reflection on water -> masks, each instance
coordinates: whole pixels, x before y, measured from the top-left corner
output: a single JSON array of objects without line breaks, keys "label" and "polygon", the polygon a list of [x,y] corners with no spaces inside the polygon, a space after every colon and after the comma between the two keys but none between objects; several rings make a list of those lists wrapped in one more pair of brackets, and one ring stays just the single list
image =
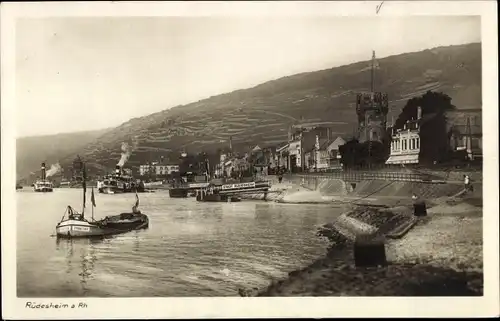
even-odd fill
[{"label": "reflection on water", "polygon": [[[77,270],[80,277],[80,281],[82,292],[84,295],[88,292],[87,282],[92,276],[95,263],[97,260],[95,244],[97,242],[102,242],[101,240],[81,239],[56,239],[56,250],[66,254],[66,274],[70,276],[72,275],[75,261],[78,266]],[[75,253],[75,245],[77,248],[77,253]]]},{"label": "reflection on water", "polygon": [[[146,230],[132,232],[101,240],[58,240],[50,236],[66,205],[80,203],[80,191],[67,189],[48,194],[30,193],[18,193],[17,274],[18,296],[48,297],[71,296],[236,296],[240,287],[250,288],[266,286],[272,278],[283,277],[290,271],[309,263],[324,252],[326,244],[315,236],[316,226],[331,221],[341,210],[322,205],[299,205],[257,202],[219,203],[200,203],[192,199],[170,199],[167,193],[161,192],[141,195],[141,210],[150,217],[150,227]],[[119,195],[97,195],[96,219],[118,213],[129,207],[134,200],[134,195],[123,194]]]}]

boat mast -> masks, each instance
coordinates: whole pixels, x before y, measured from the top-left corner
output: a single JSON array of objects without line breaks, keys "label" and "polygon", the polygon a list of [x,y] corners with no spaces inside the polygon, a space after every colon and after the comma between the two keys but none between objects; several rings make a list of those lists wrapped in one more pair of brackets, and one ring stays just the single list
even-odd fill
[{"label": "boat mast", "polygon": [[86,172],[85,165],[82,160],[81,164],[82,166],[82,178],[83,196],[83,201],[82,214],[82,218],[84,217],[84,213],[86,205]]},{"label": "boat mast", "polygon": [[92,221],[94,221],[94,213],[95,201],[95,197],[93,188],[92,186],[91,196],[91,200],[92,216]]},{"label": "boat mast", "polygon": [[374,78],[375,60],[375,52],[376,51],[372,50],[372,56],[371,73],[371,93],[374,93]]}]

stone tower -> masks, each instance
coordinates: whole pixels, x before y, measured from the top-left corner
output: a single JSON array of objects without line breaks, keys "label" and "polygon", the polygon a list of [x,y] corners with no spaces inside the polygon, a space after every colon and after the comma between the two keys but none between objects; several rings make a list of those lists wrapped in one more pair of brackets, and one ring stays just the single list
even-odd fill
[{"label": "stone tower", "polygon": [[388,97],[387,93],[377,92],[374,91],[374,71],[376,67],[375,56],[375,52],[373,52],[371,71],[371,92],[358,93],[356,97],[356,110],[358,118],[358,139],[360,143],[368,141],[376,141],[381,142],[385,138],[387,121],[388,107]]}]

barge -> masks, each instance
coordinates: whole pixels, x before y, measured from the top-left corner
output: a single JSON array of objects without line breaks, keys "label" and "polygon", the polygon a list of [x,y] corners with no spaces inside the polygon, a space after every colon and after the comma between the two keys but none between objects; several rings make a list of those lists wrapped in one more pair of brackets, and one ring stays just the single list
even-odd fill
[{"label": "barge", "polygon": [[261,192],[266,193],[269,189],[271,187],[271,183],[268,181],[251,181],[253,182],[225,183],[216,185],[212,183],[208,186],[197,190],[196,197],[197,201],[204,202],[237,202],[241,201],[240,194],[251,193],[257,193]]},{"label": "barge", "polygon": [[132,212],[122,213],[116,215],[108,216],[100,220],[94,220],[94,214],[95,200],[93,187],[91,192],[92,214],[91,219],[85,218],[86,188],[86,184],[85,165],[82,164],[83,178],[82,186],[83,194],[83,209],[80,214],[69,205],[60,222],[56,226],[56,236],[59,238],[84,238],[101,237],[124,233],[134,230],[149,228],[149,217],[138,210],[139,202],[138,196],[136,193],[136,203],[132,208]]}]

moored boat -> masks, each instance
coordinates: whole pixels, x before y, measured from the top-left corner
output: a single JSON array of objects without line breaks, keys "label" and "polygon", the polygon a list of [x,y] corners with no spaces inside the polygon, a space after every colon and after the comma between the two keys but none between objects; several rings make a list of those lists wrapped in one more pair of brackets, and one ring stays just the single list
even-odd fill
[{"label": "moored boat", "polygon": [[95,221],[86,220],[83,214],[76,212],[71,206],[67,206],[68,219],[64,220],[57,224],[56,229],[56,233],[57,237],[67,237],[71,238],[88,237],[94,237],[114,235],[123,233],[135,230],[147,228],[149,224],[149,220],[146,214],[138,213],[123,213],[116,215],[108,216],[101,220]]},{"label": "moored boat", "polygon": [[219,185],[211,184],[207,187],[200,188],[197,192],[196,199],[201,202],[238,202],[242,200],[238,195],[246,193],[267,192],[271,186],[270,182],[266,181],[254,181],[252,182],[233,183],[227,184],[223,183]]},{"label": "moored boat", "polygon": [[241,198],[235,195],[233,195],[221,194],[216,192],[210,191],[201,190],[197,193],[196,198],[196,200],[202,202],[240,202]]},{"label": "moored boat", "polygon": [[132,209],[132,213],[123,213],[116,215],[106,217],[100,220],[94,220],[95,197],[93,187],[91,193],[92,215],[90,220],[86,219],[84,214],[85,210],[86,196],[86,183],[85,166],[82,162],[83,180],[83,209],[81,214],[76,211],[69,205],[62,219],[56,226],[56,237],[76,238],[89,237],[100,237],[123,233],[135,230],[147,228],[150,224],[147,215],[143,214],[138,210],[139,202],[138,196],[136,193],[136,202]]}]

